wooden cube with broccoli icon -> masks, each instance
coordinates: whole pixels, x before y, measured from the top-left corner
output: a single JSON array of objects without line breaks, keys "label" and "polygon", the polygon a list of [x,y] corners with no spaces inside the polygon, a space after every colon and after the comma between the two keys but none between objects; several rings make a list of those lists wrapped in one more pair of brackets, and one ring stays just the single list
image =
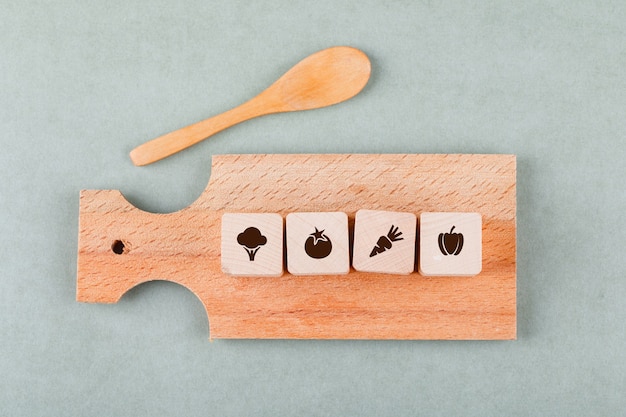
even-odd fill
[{"label": "wooden cube with broccoli icon", "polygon": [[277,213],[226,213],[222,217],[221,263],[223,272],[230,275],[239,276],[280,276],[283,272],[283,218]]}]

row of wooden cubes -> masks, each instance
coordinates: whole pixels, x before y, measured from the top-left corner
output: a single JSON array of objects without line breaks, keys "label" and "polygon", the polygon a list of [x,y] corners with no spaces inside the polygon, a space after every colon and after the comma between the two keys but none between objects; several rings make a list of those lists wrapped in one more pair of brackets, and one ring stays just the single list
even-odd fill
[{"label": "row of wooden cubes", "polygon": [[[424,212],[419,215],[419,233],[417,216],[413,213],[370,210],[358,210],[355,217],[352,257],[352,265],[356,271],[395,274],[409,274],[415,270],[415,258],[417,254],[419,273],[425,276],[469,276],[478,274],[482,268],[482,220],[479,213],[440,212]],[[222,218],[221,255],[222,272],[235,276],[281,276],[283,271],[285,247],[287,270],[294,275],[324,275],[347,274],[350,269],[350,242],[347,214],[342,212],[302,212],[287,214],[284,231],[282,215],[274,213],[225,213]]]}]

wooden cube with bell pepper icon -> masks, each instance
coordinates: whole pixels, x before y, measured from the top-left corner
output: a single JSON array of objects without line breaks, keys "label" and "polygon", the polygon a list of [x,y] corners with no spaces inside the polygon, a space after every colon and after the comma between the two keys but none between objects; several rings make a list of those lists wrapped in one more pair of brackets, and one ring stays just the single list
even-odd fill
[{"label": "wooden cube with bell pepper icon", "polygon": [[427,276],[471,276],[479,274],[482,269],[482,219],[480,213],[440,212],[425,212],[420,214],[419,223],[419,258],[418,265],[420,274]]}]

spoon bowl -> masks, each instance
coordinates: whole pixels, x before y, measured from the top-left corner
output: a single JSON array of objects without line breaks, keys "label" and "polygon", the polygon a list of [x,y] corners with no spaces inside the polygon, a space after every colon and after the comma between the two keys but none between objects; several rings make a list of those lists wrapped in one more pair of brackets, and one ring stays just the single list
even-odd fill
[{"label": "spoon bowl", "polygon": [[130,156],[133,163],[138,166],[150,164],[189,147],[229,127],[255,117],[269,114],[313,109],[329,106],[350,99],[361,91],[367,83],[371,72],[371,65],[367,55],[355,48],[342,46],[325,49],[311,55],[299,62],[265,90],[255,97],[239,106],[213,117],[167,134],[145,143],[132,150]]}]

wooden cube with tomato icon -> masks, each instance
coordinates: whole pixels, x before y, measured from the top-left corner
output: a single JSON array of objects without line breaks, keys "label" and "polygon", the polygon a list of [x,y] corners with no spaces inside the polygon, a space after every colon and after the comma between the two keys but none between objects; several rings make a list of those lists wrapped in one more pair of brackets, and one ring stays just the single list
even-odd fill
[{"label": "wooden cube with tomato icon", "polygon": [[419,223],[419,273],[425,276],[471,276],[479,274],[482,269],[482,216],[478,213],[442,212],[425,212],[420,214]]},{"label": "wooden cube with tomato icon", "polygon": [[294,275],[324,275],[345,274],[349,273],[349,250],[348,221],[347,214],[342,212],[302,212],[298,213],[289,213],[286,218],[287,270]]}]

